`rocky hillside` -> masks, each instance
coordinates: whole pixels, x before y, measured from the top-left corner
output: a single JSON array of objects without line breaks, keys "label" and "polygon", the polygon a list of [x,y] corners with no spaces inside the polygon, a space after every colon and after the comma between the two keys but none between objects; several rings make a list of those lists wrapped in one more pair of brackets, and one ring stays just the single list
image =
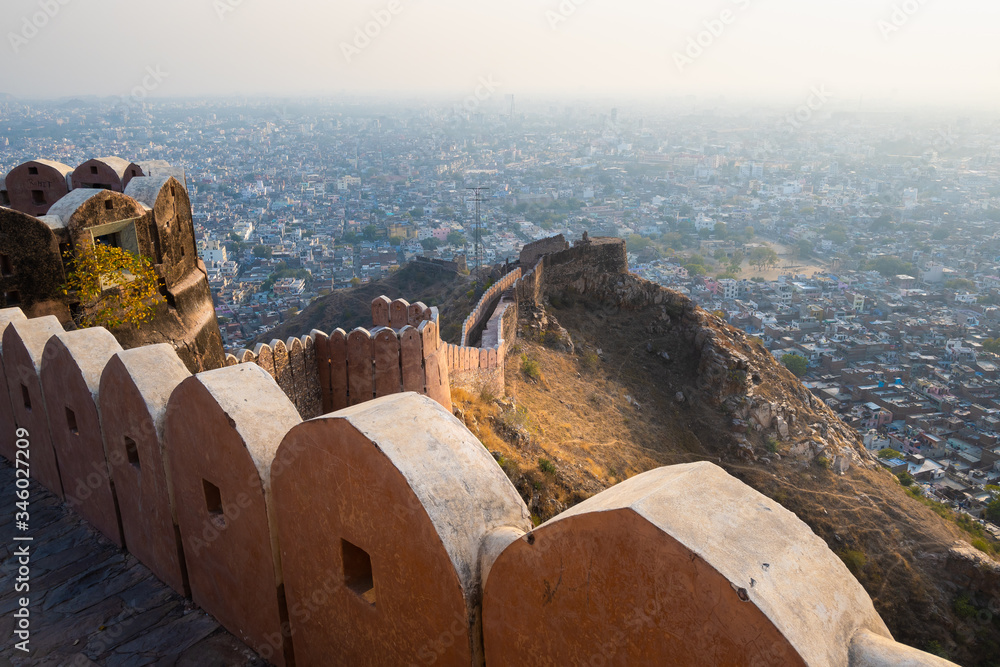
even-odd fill
[{"label": "rocky hillside", "polygon": [[969,665],[1000,665],[1000,564],[970,544],[995,552],[975,525],[911,495],[865,451],[856,434],[815,398],[757,342],[700,309],[687,298],[627,274],[600,273],[581,263],[548,272],[540,308],[522,302],[520,338],[508,368],[508,398],[456,389],[456,411],[491,450],[517,486],[539,522],[631,476],[658,466],[710,459],[797,514],[838,553],[868,591],[896,639]]}]

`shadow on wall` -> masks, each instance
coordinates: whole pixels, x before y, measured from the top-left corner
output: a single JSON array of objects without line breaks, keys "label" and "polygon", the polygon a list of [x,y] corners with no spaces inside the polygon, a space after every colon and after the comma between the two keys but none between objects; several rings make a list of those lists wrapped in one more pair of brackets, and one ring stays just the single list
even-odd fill
[{"label": "shadow on wall", "polygon": [[27,321],[17,309],[0,311],[5,394],[0,393],[5,458],[30,461],[35,479],[69,502],[111,539],[127,548],[169,585],[192,599],[266,659],[277,665],[469,665],[546,664],[657,664],[830,665],[951,664],[894,643],[867,595],[836,555],[790,512],[708,463],[663,468],[634,478],[533,529],[524,502],[483,445],[437,401],[412,393],[396,393],[305,422],[272,375],[253,363],[191,375],[167,344],[123,351],[101,329],[64,334],[51,317]]}]

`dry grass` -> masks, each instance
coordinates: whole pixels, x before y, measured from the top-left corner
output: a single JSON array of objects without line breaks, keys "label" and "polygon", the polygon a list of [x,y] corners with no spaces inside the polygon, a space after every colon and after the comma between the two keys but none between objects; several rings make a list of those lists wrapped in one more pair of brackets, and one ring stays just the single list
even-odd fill
[{"label": "dry grass", "polygon": [[[519,353],[537,362],[543,381],[530,380],[516,363],[508,364],[507,387],[515,405],[525,412],[527,438],[511,437],[508,430],[494,428],[511,408],[459,391],[453,396],[489,449],[497,454],[537,520],[546,520],[581,500],[642,472],[662,466],[704,460],[713,462],[797,514],[847,562],[870,595],[897,638],[922,648],[935,641],[966,658],[979,650],[955,648],[954,635],[942,621],[953,596],[942,583],[930,554],[943,554],[957,540],[974,539],[907,494],[893,475],[881,470],[852,469],[842,477],[823,467],[785,458],[767,465],[734,457],[729,415],[700,401],[677,403],[677,391],[693,397],[698,365],[689,345],[674,334],[658,338],[648,334],[642,314],[604,308],[598,304],[581,304],[553,312],[577,344],[577,354],[571,356],[519,338]],[[760,363],[760,394],[792,404],[807,423],[833,418],[815,412],[801,402],[802,387],[772,360]],[[768,454],[767,438],[751,433],[762,456]],[[555,474],[539,471],[540,458],[553,462]],[[776,443],[778,451],[787,452],[788,443]],[[659,351],[668,351],[671,361],[662,360]]]}]

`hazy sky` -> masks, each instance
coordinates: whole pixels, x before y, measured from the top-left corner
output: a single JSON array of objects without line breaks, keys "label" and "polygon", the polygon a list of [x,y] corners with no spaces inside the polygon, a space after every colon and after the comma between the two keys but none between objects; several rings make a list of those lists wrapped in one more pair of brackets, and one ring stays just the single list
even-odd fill
[{"label": "hazy sky", "polygon": [[[0,23],[5,34],[0,49],[0,91],[28,98],[94,94],[127,96],[140,85],[153,97],[204,95],[336,95],[343,92],[442,93],[458,97],[473,94],[481,78],[493,81],[495,100],[509,94],[529,96],[546,93],[636,95],[659,97],[693,94],[805,103],[813,87],[824,86],[840,104],[856,103],[861,96],[872,102],[990,104],[1000,103],[1000,3],[991,0],[400,0],[1,0]],[[357,32],[374,20],[373,12],[380,13],[385,26],[367,25],[374,36],[355,43]],[[698,36],[704,46],[685,52]]]}]

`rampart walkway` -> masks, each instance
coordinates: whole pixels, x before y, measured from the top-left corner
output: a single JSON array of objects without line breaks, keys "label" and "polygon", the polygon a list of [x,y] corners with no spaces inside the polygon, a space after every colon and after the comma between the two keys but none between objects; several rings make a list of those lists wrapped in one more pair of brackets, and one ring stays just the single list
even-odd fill
[{"label": "rampart walkway", "polygon": [[[115,546],[37,482],[31,481],[30,534],[36,539],[30,543],[30,591],[26,594],[15,593],[13,583],[17,575],[17,559],[13,558],[14,511],[0,512],[2,579],[5,583],[0,592],[0,636],[6,638],[0,652],[0,665],[31,665],[39,667],[138,667],[143,665],[264,667],[267,663],[219,625],[217,621],[165,586],[133,556]],[[14,613],[21,595],[30,596],[30,657],[24,659],[13,648]],[[10,463],[0,458],[0,488],[10,490],[9,500],[12,504],[16,477]]]}]

